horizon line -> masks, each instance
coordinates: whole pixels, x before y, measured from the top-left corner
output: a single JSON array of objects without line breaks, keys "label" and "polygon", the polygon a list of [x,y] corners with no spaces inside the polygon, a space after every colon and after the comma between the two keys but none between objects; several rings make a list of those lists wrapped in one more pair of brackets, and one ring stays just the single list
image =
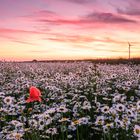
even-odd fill
[{"label": "horizon line", "polygon": [[91,58],[83,59],[85,58],[81,59],[48,59],[42,60],[44,59],[40,60],[35,59],[29,60],[3,60],[5,59],[1,60],[0,61],[1,62],[43,62],[58,61],[90,61],[105,60],[129,60],[127,61],[132,60],[136,60],[136,59],[140,60],[140,57],[135,57],[128,59],[130,58],[118,57],[116,58]]}]

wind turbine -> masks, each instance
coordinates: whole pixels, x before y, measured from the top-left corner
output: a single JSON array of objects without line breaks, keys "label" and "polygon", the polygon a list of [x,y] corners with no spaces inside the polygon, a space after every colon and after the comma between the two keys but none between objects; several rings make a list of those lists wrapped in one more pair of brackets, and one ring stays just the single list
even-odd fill
[{"label": "wind turbine", "polygon": [[131,42],[128,42],[129,48],[129,61],[131,57],[131,46],[134,46],[129,43]]}]

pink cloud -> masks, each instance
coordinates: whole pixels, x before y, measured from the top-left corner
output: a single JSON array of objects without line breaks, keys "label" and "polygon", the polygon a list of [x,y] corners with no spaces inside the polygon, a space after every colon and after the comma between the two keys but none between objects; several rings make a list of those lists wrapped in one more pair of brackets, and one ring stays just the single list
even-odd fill
[{"label": "pink cloud", "polygon": [[38,21],[38,22],[50,25],[50,24],[53,25],[71,25],[79,27],[77,26],[81,25],[79,26],[89,25],[102,24],[100,25],[107,24],[127,24],[136,23],[138,22],[132,19],[126,18],[126,17],[111,13],[91,13],[87,15],[82,17],[78,17],[77,19],[70,19],[61,17],[51,18],[40,18],[38,19],[37,17],[36,21]]},{"label": "pink cloud", "polygon": [[5,34],[3,33],[10,34],[20,33],[29,34],[42,34],[42,32],[34,31],[27,30],[15,29],[4,28],[0,28],[0,34]]},{"label": "pink cloud", "polygon": [[35,46],[40,45],[36,43],[32,43],[27,41],[23,41],[15,39],[10,40],[13,42],[14,42],[27,45]]},{"label": "pink cloud", "polygon": [[129,15],[132,16],[140,16],[140,9],[135,8],[129,9],[131,8],[128,8],[124,10],[125,9],[119,9],[118,7],[117,11],[118,13],[123,14]]},{"label": "pink cloud", "polygon": [[[71,2],[78,4],[82,4],[91,3],[93,1],[91,0],[66,0],[64,1]],[[97,0],[93,0],[95,1]]]},{"label": "pink cloud", "polygon": [[125,5],[122,7],[117,6],[117,8],[115,7],[118,13],[121,14],[132,16],[140,16],[140,1],[138,0],[128,0],[123,2],[125,2]]},{"label": "pink cloud", "polygon": [[[97,36],[82,35],[75,35],[59,34],[58,33],[54,34],[56,33],[52,34],[51,33],[47,35],[49,36],[45,38],[42,39],[47,40],[49,40],[57,42],[68,43],[74,44],[83,43],[83,44],[90,43],[99,42],[104,43],[108,43],[122,45],[126,45],[127,43],[126,41],[118,39],[116,36],[116,38],[108,37],[102,37],[101,39],[97,38],[95,37]],[[130,43],[136,44],[140,44],[140,42],[134,41],[133,41]]]},{"label": "pink cloud", "polygon": [[25,35],[27,38],[27,35],[41,34],[41,32],[33,31],[22,30],[16,29],[1,28],[0,29],[0,37],[3,38],[4,38],[10,41],[22,44],[30,45],[35,46],[33,45],[38,45],[38,44],[30,42],[31,41],[26,41],[28,38],[26,40]]},{"label": "pink cloud", "polygon": [[111,13],[97,13],[93,12],[93,13],[88,14],[90,15],[85,16],[85,18],[88,22],[88,19],[90,21],[97,22],[108,23],[112,24],[123,23],[136,23],[136,21],[131,19],[129,19],[125,17]]},{"label": "pink cloud", "polygon": [[45,39],[58,42],[63,42],[67,43],[65,42],[74,43],[82,43],[93,42],[94,40],[94,38],[89,36],[85,36],[75,35],[71,35],[59,34],[59,35],[51,37],[45,38]]}]

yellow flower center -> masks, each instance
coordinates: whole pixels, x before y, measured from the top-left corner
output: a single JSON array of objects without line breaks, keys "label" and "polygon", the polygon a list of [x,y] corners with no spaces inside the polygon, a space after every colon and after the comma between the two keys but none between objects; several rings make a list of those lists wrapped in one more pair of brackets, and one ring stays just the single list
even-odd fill
[{"label": "yellow flower center", "polygon": [[65,118],[62,118],[62,121],[67,121],[69,119]]},{"label": "yellow flower center", "polygon": [[135,130],[136,134],[140,134],[140,130],[138,129]]},{"label": "yellow flower center", "polygon": [[107,123],[106,126],[109,127],[112,125],[109,123]]},{"label": "yellow flower center", "polygon": [[102,124],[101,120],[97,122],[99,123],[97,124],[101,125]]},{"label": "yellow flower center", "polygon": [[72,122],[76,125],[77,124],[79,124],[79,120],[76,120]]},{"label": "yellow flower center", "polygon": [[20,134],[16,134],[15,138],[18,140],[20,140],[21,136]]}]

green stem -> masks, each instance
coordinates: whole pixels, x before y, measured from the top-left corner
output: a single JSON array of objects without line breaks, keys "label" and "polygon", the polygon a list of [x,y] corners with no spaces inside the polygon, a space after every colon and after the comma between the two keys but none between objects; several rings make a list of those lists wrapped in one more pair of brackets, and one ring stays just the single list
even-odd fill
[{"label": "green stem", "polygon": [[77,125],[77,140],[80,140],[79,135],[79,130]]}]

